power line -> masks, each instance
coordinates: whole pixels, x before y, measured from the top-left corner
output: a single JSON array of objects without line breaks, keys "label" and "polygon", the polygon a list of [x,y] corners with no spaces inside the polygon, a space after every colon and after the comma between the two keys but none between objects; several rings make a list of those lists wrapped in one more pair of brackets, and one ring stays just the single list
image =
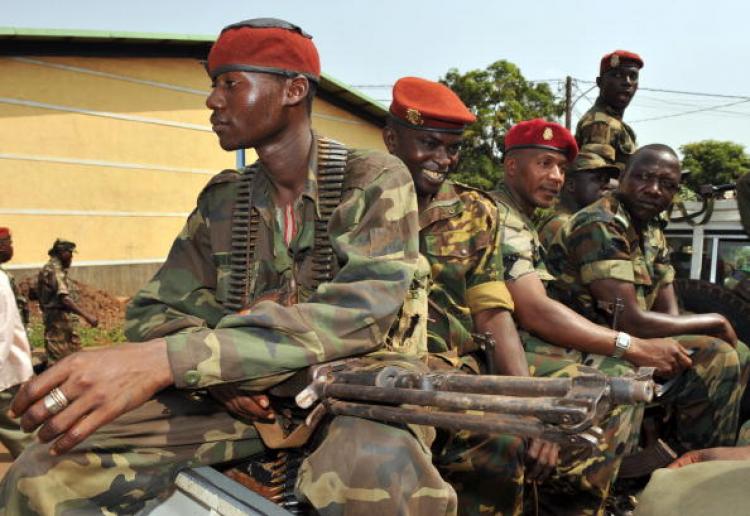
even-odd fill
[{"label": "power line", "polygon": [[689,115],[702,112],[713,111],[722,108],[750,102],[750,98],[743,98],[745,99],[733,102],[709,107],[691,110],[661,116],[642,119],[631,121],[631,124],[665,119]]},{"label": "power line", "polygon": [[[664,89],[643,87],[639,87],[638,91],[645,91],[674,94],[698,96],[733,99],[750,100],[749,96],[734,95],[687,91]],[[576,79],[577,82],[588,84],[595,84],[595,81],[591,81]]]}]

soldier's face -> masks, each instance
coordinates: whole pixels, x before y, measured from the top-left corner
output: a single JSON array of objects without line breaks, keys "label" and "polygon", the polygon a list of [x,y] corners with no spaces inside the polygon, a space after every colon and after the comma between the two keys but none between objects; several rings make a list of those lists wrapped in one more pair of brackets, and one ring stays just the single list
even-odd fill
[{"label": "soldier's face", "polygon": [[560,193],[565,177],[565,169],[568,163],[566,156],[558,152],[539,149],[520,149],[512,152],[506,159],[506,178],[508,183],[528,209],[551,207]]},{"label": "soldier's face", "polygon": [[600,88],[600,93],[606,104],[620,110],[624,110],[628,106],[636,92],[638,87],[639,75],[639,68],[634,64],[624,64],[615,68],[611,69],[597,79],[597,83]]},{"label": "soldier's face", "polygon": [[384,141],[390,153],[401,159],[410,171],[414,182],[417,195],[422,197],[435,195],[438,191],[450,172],[454,171],[459,161],[462,136],[458,134],[443,132],[419,130],[398,126],[389,126],[384,129]]},{"label": "soldier's face", "polygon": [[9,237],[0,239],[0,264],[11,260],[13,256],[14,252],[13,246],[11,237]]},{"label": "soldier's face", "polygon": [[657,151],[642,151],[642,155],[637,155],[631,158],[631,162],[620,178],[619,191],[632,216],[639,222],[647,222],[668,208],[679,188],[681,176],[679,160],[669,152]]},{"label": "soldier's face", "polygon": [[63,267],[68,267],[71,265],[72,261],[73,254],[72,251],[66,250],[61,250],[58,255],[61,263],[62,263]]},{"label": "soldier's face", "polygon": [[571,194],[577,205],[580,209],[594,202],[607,193],[615,189],[618,181],[614,179],[609,169],[601,169],[599,170],[594,170],[569,173],[571,177],[569,177]]},{"label": "soldier's face", "polygon": [[225,150],[233,150],[260,146],[278,134],[287,123],[283,110],[284,80],[278,76],[272,74],[231,71],[219,75],[212,83],[212,89],[206,101],[207,107],[213,111],[210,117],[213,131],[217,134],[221,147]]}]

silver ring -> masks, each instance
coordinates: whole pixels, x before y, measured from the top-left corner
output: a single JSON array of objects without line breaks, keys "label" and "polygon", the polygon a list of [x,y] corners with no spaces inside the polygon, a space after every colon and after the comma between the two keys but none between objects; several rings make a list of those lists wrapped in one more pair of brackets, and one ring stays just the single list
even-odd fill
[{"label": "silver ring", "polygon": [[59,413],[61,411],[68,406],[69,402],[67,398],[59,388],[53,388],[43,399],[43,403],[47,411],[52,415]]}]

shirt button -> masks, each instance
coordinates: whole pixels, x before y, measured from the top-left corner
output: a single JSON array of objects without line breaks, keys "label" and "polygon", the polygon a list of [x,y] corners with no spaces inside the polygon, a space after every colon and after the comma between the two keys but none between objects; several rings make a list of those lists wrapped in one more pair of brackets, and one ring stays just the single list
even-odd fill
[{"label": "shirt button", "polygon": [[462,256],[466,256],[467,255],[467,251],[466,249],[462,249],[461,248],[460,253]]},{"label": "shirt button", "polygon": [[190,370],[185,373],[184,378],[185,383],[190,386],[193,386],[199,383],[201,376],[200,372],[196,370]]}]

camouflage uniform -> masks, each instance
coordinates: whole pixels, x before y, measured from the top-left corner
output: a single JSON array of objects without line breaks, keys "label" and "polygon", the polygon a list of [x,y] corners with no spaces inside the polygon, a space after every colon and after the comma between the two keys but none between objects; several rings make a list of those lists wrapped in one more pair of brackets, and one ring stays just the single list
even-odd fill
[{"label": "camouflage uniform", "polygon": [[538,232],[540,243],[544,249],[548,249],[559,229],[574,215],[562,206],[559,203],[554,209],[553,214],[541,221],[541,222],[538,226]]},{"label": "camouflage uniform", "polygon": [[[538,486],[535,491],[542,495],[538,500],[543,511],[555,514],[601,514],[612,483],[616,476],[624,452],[640,410],[628,405],[622,405],[615,408],[600,424],[604,435],[597,450],[589,457],[581,456],[580,450],[561,449],[560,463],[553,478]],[[505,185],[501,185],[492,195],[499,203],[499,210],[501,233],[500,237],[504,268],[505,282],[514,281],[529,273],[536,273],[543,282],[552,279],[544,264],[544,251],[532,223],[519,208]],[[539,349],[563,349],[546,343],[525,331],[520,331],[526,354],[530,373],[537,377],[555,377],[579,375],[586,370],[580,355],[575,353],[540,353]],[[613,359],[615,366],[620,368],[619,374],[625,374],[633,370],[623,361]]]},{"label": "camouflage uniform", "polygon": [[[429,299],[428,348],[439,368],[442,362],[473,374],[487,371],[485,358],[472,338],[473,326],[472,314],[495,308],[512,310],[513,302],[503,280],[496,206],[493,200],[478,190],[446,180],[427,208],[420,213],[420,250],[430,263],[432,282]],[[514,436],[490,436],[467,431],[445,434],[445,441],[436,452],[436,460],[444,477],[457,489],[460,514],[518,514],[523,508],[523,474],[524,440]]]},{"label": "camouflage uniform", "polygon": [[[589,283],[601,279],[613,279],[633,283],[641,310],[651,310],[661,288],[673,281],[674,271],[669,260],[669,250],[661,221],[657,219],[650,223],[639,233],[632,222],[629,214],[616,195],[608,195],[577,213],[558,233],[548,252],[547,263],[557,279],[550,289],[552,295],[592,321],[605,325],[609,323],[607,316],[592,297],[588,289]],[[732,444],[736,436],[740,400],[743,388],[740,379],[741,366],[747,369],[747,358],[740,359],[736,351],[728,344],[716,338],[696,335],[674,337],[686,348],[696,350],[692,357],[693,367],[679,376],[676,382],[660,400],[661,404],[670,404],[675,413],[674,423],[665,436],[670,445],[679,451]],[[743,355],[748,355],[744,345],[739,344]]]},{"label": "camouflage uniform", "polygon": [[[157,397],[105,427],[68,454],[57,458],[46,455],[47,446],[36,446],[25,452],[6,477],[2,491],[8,512],[60,513],[66,509],[131,512],[154,505],[154,497],[166,496],[177,471],[187,466],[219,463],[248,457],[264,449],[255,426],[235,419],[198,389],[231,381],[250,392],[262,392],[309,365],[348,357],[380,353],[417,271],[418,255],[416,198],[410,176],[399,160],[380,153],[352,151],[347,162],[342,196],[327,226],[338,269],[332,280],[315,288],[311,278],[316,216],[324,199],[318,197],[317,152],[312,152],[307,183],[292,211],[298,229],[287,247],[271,194],[272,186],[260,162],[239,174],[229,170],[215,177],[199,197],[198,205],[173,245],[165,264],[127,309],[126,335],[133,341],[165,335],[176,388],[161,392]],[[431,464],[429,429],[389,425],[357,418],[335,417],[314,435],[318,447],[302,463],[296,486],[297,497],[311,503],[320,514],[442,514],[455,512],[455,493]],[[229,277],[234,209],[244,174],[254,172],[249,211],[259,217],[255,254],[247,269],[253,281],[248,282],[249,310],[231,314],[224,306],[230,293]],[[400,356],[418,354],[419,345],[407,340]],[[272,300],[289,299],[286,305]]]},{"label": "camouflage uniform", "polygon": [[615,164],[622,172],[629,157],[636,149],[636,134],[629,125],[622,121],[621,116],[615,114],[613,110],[600,99],[597,99],[593,106],[584,114],[577,124],[575,137],[581,152],[591,152],[603,157],[609,164]]},{"label": "camouflage uniform", "polygon": [[75,295],[68,277],[68,269],[64,268],[58,257],[52,256],[39,273],[37,287],[39,305],[42,312],[45,331],[44,335],[45,347],[49,364],[53,363],[73,353],[81,350],[80,338],[75,329],[78,317],[70,312],[62,303],[63,296]]}]

